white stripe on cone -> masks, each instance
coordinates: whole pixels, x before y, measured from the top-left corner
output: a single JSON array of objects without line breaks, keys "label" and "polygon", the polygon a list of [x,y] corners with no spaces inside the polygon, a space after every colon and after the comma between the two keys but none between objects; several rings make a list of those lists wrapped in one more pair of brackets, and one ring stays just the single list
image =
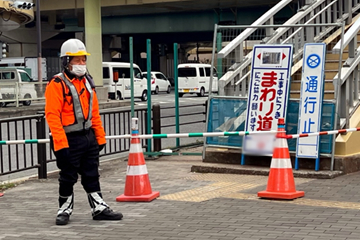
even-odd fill
[{"label": "white stripe on cone", "polygon": [[[271,168],[292,168],[291,162],[290,159],[286,158],[272,158],[271,163],[270,169]],[[277,151],[276,148],[288,148],[287,140],[284,138],[277,138],[275,142],[275,146],[274,151]]]},{"label": "white stripe on cone", "polygon": [[292,168],[291,162],[290,159],[276,158],[272,158],[271,163],[270,169],[271,168]]},{"label": "white stripe on cone", "polygon": [[275,145],[274,151],[275,149],[276,148],[288,148],[287,139],[283,138],[276,138],[275,143],[274,147]]},{"label": "white stripe on cone", "polygon": [[143,152],[142,149],[141,145],[142,144],[138,143],[133,144],[133,142],[130,146],[129,154],[130,153],[138,153]]},{"label": "white stripe on cone", "polygon": [[142,165],[138,166],[127,166],[127,176],[132,176],[143,175],[148,174],[147,168],[146,165]]}]

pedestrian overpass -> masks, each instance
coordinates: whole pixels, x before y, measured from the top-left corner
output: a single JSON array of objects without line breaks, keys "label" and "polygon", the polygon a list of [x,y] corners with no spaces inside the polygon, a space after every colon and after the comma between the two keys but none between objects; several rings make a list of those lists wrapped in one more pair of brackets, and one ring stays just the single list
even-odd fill
[{"label": "pedestrian overpass", "polygon": [[[292,44],[294,49],[293,56],[293,65],[291,69],[290,96],[287,116],[287,134],[297,133],[298,115],[304,44],[309,43],[326,43],[325,79],[321,131],[360,127],[360,102],[359,87],[360,39],[359,35],[360,27],[360,0],[345,1],[341,0],[327,0],[305,1],[298,12],[281,25],[274,24],[273,20],[277,13],[291,2],[290,0],[283,0],[259,18],[250,26],[216,26],[214,35],[213,54],[213,63],[220,75],[218,96],[213,95],[209,96],[210,104],[208,123],[208,131],[243,131],[246,117],[246,107],[250,78],[250,71],[252,60],[252,49],[254,44]],[[339,134],[334,138],[330,136],[321,136],[320,143],[321,169],[342,170],[346,172],[359,171],[357,157],[360,152],[360,134],[356,133]],[[242,145],[242,139],[221,138],[207,138],[204,148],[211,147],[226,147],[230,150]],[[205,161],[212,161],[211,158],[217,159],[216,151],[206,151]],[[289,151],[295,151],[296,143],[289,140]],[[306,168],[314,163],[303,161],[302,167]],[[221,149],[221,154],[225,153]],[[240,161],[239,156],[236,161]]]}]

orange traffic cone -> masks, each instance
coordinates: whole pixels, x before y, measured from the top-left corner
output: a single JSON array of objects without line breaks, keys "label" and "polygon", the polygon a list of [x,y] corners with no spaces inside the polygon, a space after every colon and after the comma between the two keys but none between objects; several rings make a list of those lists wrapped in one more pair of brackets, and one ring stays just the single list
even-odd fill
[{"label": "orange traffic cone", "polygon": [[161,194],[158,192],[153,192],[150,183],[148,173],[142,149],[139,138],[135,138],[138,136],[138,119],[133,117],[132,122],[132,136],[129,154],[127,172],[124,194],[121,195],[116,198],[116,201],[121,202],[127,202],[131,201],[136,202],[147,202],[151,201],[156,198]]},{"label": "orange traffic cone", "polygon": [[304,191],[296,191],[295,185],[290,158],[286,136],[285,129],[285,123],[283,118],[278,118],[278,132],[276,136],[276,140],[271,163],[270,170],[267,187],[266,191],[262,191],[258,192],[258,197],[264,198],[277,199],[293,199],[305,196],[304,195]]}]

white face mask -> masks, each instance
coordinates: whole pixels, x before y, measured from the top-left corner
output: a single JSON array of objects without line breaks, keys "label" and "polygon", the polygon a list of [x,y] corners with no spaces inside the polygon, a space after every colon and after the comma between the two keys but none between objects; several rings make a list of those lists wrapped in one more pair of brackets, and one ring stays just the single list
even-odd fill
[{"label": "white face mask", "polygon": [[72,70],[70,72],[79,77],[85,75],[86,71],[86,65],[72,65]]}]

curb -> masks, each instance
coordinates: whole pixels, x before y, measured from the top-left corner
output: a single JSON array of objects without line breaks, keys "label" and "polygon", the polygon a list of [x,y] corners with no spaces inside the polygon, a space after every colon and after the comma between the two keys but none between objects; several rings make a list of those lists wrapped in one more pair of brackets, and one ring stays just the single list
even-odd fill
[{"label": "curb", "polygon": [[[269,168],[249,166],[235,165],[227,166],[223,166],[228,164],[220,165],[215,163],[212,167],[207,164],[205,165],[193,165],[191,168],[191,172],[206,173],[215,173],[236,174],[255,175],[268,176],[270,171]],[[345,174],[341,171],[318,171],[300,170],[296,170],[292,172],[295,178],[303,178],[326,179],[332,179]]]}]

